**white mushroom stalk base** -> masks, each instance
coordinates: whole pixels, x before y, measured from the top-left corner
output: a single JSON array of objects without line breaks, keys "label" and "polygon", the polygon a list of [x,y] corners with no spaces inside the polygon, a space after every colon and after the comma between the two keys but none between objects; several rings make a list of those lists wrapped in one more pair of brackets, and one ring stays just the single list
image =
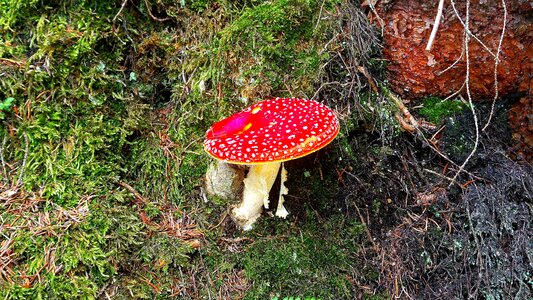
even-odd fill
[{"label": "white mushroom stalk base", "polygon": [[[269,208],[269,193],[274,183],[280,168],[281,163],[268,163],[266,164],[252,165],[244,181],[243,201],[231,211],[236,222],[245,230],[250,230],[257,219],[261,214],[263,207]],[[287,193],[288,189],[284,186],[287,176],[286,170],[282,166],[282,177],[280,193],[280,198],[277,209],[276,216],[285,218],[288,214],[283,204],[283,195]]]}]

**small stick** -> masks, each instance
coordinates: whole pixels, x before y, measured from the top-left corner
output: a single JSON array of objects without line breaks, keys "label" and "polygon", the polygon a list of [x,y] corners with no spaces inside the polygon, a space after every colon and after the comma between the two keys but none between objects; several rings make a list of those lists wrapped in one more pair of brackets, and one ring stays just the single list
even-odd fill
[{"label": "small stick", "polygon": [[430,37],[428,41],[427,45],[425,49],[426,51],[430,51],[435,38],[437,33],[440,22],[442,15],[443,8],[444,4],[444,0],[440,0],[437,13]]},{"label": "small stick", "polygon": [[144,0],[147,10],[147,11],[152,18],[153,19],[160,22],[164,22],[170,19],[169,17],[161,18],[159,18],[153,15],[150,8],[149,4],[147,0]]},{"label": "small stick", "polygon": [[6,168],[6,164],[4,158],[3,152],[7,141],[7,134],[6,134],[3,139],[2,144],[0,147],[0,158],[2,166],[2,171],[4,183],[6,183],[7,185],[8,180],[8,176]]},{"label": "small stick", "polygon": [[0,62],[2,62],[2,64],[13,65],[19,67],[23,67],[26,62],[25,60],[19,61],[17,61],[12,59],[4,58],[0,58]]},{"label": "small stick", "polygon": [[457,182],[453,182],[453,179],[444,175],[429,169],[424,169],[424,171],[425,171],[436,176],[447,180],[458,185],[461,189],[464,189],[464,187],[458,183]]},{"label": "small stick", "polygon": [[23,161],[19,172],[19,176],[17,182],[17,184],[21,184],[23,175],[26,165],[28,156],[29,148],[29,139],[26,133],[23,133],[26,145],[24,155]]},{"label": "small stick", "polygon": [[378,3],[376,2],[378,1],[371,0],[367,2],[372,12],[373,12],[377,19],[380,24],[381,28],[381,35],[385,34],[384,33],[385,28],[385,24],[384,20],[380,17],[374,5],[375,4],[374,2]]},{"label": "small stick", "polygon": [[365,221],[357,205],[355,207],[358,214],[363,225],[368,238],[372,244],[373,246],[373,250],[377,253],[381,252],[380,251],[380,247],[375,243],[373,238],[368,227],[368,225]]},{"label": "small stick", "polygon": [[119,185],[123,187],[136,197],[135,198],[143,204],[146,204],[147,202],[148,201],[144,198],[142,196],[139,192],[135,190],[132,186],[125,182],[118,182]]},{"label": "small stick", "polygon": [[123,0],[121,6],[121,7],[118,12],[113,19],[112,22],[115,22],[116,19],[121,13],[125,7],[127,2],[127,0]]},{"label": "small stick", "polygon": [[[412,115],[401,99],[399,98],[391,92],[390,91],[387,95],[389,99],[393,100],[393,101],[400,110],[403,116],[404,117],[402,117],[397,114],[396,113],[396,117],[400,122],[403,128],[411,132],[413,132],[419,128],[419,126],[418,122]],[[406,119],[409,123],[405,122]],[[403,120],[404,122],[402,122],[402,118]]]}]

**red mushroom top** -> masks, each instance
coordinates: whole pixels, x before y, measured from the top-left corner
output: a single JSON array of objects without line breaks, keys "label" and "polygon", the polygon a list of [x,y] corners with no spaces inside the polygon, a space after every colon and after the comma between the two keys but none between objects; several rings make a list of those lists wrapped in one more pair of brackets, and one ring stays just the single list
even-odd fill
[{"label": "red mushroom top", "polygon": [[215,158],[236,164],[253,164],[285,161],[301,157],[318,150],[330,143],[335,138],[339,131],[339,122],[332,110],[317,101],[297,98],[275,98],[254,104],[244,110],[214,124],[207,130],[204,145],[205,151]]}]

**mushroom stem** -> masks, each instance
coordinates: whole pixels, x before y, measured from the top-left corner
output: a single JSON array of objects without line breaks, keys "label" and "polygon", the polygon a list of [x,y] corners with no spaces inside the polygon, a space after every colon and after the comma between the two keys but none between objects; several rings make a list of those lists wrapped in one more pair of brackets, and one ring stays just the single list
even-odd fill
[{"label": "mushroom stem", "polygon": [[275,163],[271,163],[252,165],[249,170],[247,176],[244,180],[244,184],[243,199],[239,206],[235,207],[232,212],[234,218],[241,227],[245,230],[250,230],[253,224],[260,215],[262,211],[262,207],[268,208],[269,202],[268,198],[270,190],[278,174],[281,163],[277,162]]},{"label": "mushroom stem", "polygon": [[281,169],[281,180],[278,204],[277,209],[275,215],[282,218],[286,218],[287,217],[289,213],[286,209],[283,204],[284,202],[284,195],[288,195],[288,188],[284,185],[287,180],[287,171],[285,168],[283,163],[282,162]]}]

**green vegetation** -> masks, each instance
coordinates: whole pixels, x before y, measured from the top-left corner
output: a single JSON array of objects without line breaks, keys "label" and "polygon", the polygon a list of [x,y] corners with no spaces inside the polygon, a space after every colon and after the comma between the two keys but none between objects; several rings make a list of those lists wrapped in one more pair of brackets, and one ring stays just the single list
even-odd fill
[{"label": "green vegetation", "polygon": [[241,91],[241,99],[245,101],[255,98],[259,93],[268,94],[274,91],[284,90],[304,95],[312,92],[319,77],[317,73],[320,69],[320,63],[328,59],[328,54],[323,48],[325,40],[321,39],[325,35],[326,24],[317,22],[314,16],[320,9],[331,10],[338,1],[296,1],[280,0],[261,4],[254,7],[245,9],[235,21],[221,32],[220,49],[224,57],[228,57],[226,65],[236,85]]},{"label": "green vegetation", "polygon": [[[356,2],[337,0],[206,0],[192,1],[160,0],[127,1],[119,0],[0,0],[0,299],[271,299],[304,300],[417,298],[460,298],[464,296],[526,299],[531,293],[527,243],[531,226],[530,193],[525,187],[532,185],[529,166],[514,163],[501,151],[506,147],[484,138],[504,136],[508,116],[499,104],[492,124],[501,134],[483,134],[477,154],[457,181],[464,189],[446,189],[458,168],[437,156],[424,141],[401,131],[396,115],[398,108],[381,80],[384,60],[373,58],[378,39]],[[205,195],[203,178],[211,158],[204,153],[202,143],[206,129],[219,119],[269,96],[316,97],[337,111],[342,131],[330,146],[303,158],[286,163],[289,193],[285,203],[290,213],[287,219],[274,218],[268,209],[251,232],[241,232],[228,215],[231,201]],[[472,149],[475,134],[471,114],[459,100],[445,101],[433,97],[425,100],[422,109],[409,108],[427,121],[447,127],[432,134],[431,143],[457,163]],[[373,93],[361,69],[362,65],[374,76],[380,94]],[[275,204],[277,190],[270,195]]]},{"label": "green vegetation", "polygon": [[418,112],[428,121],[432,123],[439,124],[443,122],[445,118],[453,116],[458,113],[464,110],[469,106],[462,102],[458,99],[447,100],[443,100],[438,97],[429,97],[424,100],[423,107]]},{"label": "green vegetation", "polygon": [[0,119],[4,119],[6,117],[6,113],[12,108],[14,100],[14,98],[10,97],[8,99],[7,97],[4,101],[0,102]]},{"label": "green vegetation", "polygon": [[[248,247],[244,254],[243,264],[246,277],[253,283],[253,287],[247,295],[246,299],[265,299],[289,291],[294,294],[303,295],[311,295],[323,299],[330,299],[333,294],[337,299],[350,298],[353,292],[351,284],[348,280],[352,269],[357,267],[358,262],[355,256],[360,248],[359,237],[364,228],[358,223],[347,223],[342,220],[342,216],[335,216],[326,223],[320,224],[310,221],[304,222],[304,226],[299,230],[291,230],[288,235],[271,240],[265,240],[259,241]],[[272,291],[278,292],[272,296]],[[268,226],[275,226],[273,223]]]}]

